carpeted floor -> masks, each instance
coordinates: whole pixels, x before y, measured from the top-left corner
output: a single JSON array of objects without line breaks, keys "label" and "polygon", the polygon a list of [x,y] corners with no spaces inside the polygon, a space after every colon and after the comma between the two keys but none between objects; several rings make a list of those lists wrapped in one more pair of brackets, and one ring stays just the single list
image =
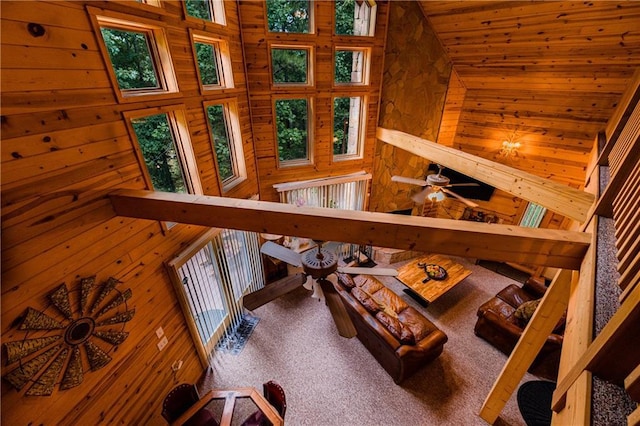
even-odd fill
[{"label": "carpeted floor", "polygon": [[[515,281],[474,264],[471,259],[455,258],[474,272],[466,280],[426,308],[420,306],[403,292],[403,285],[392,277],[380,277],[384,282],[410,304],[423,313],[449,336],[441,356],[398,387],[357,338],[347,339],[338,336],[327,306],[309,297],[310,292],[301,288],[253,311],[260,320],[243,350],[237,355],[219,353],[212,366],[212,374],[204,385],[220,388],[240,386],[253,386],[261,389],[263,381],[275,380],[285,388],[288,406],[285,421],[289,425],[487,425],[477,414],[506,360],[504,355],[473,333],[477,307],[500,290]],[[515,391],[497,423],[507,425],[525,425],[518,410]],[[535,376],[527,374],[522,381],[535,380]],[[392,265],[398,267],[407,262]]]}]

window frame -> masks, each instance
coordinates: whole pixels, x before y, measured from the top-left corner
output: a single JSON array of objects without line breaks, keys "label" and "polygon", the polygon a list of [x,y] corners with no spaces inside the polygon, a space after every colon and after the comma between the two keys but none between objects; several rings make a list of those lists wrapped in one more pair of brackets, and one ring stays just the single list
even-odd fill
[{"label": "window frame", "polygon": [[[222,194],[226,193],[238,185],[247,180],[248,174],[247,175],[246,161],[240,124],[239,110],[236,98],[228,98],[212,101],[207,101],[203,102],[203,109],[209,137],[210,144],[218,178],[219,188]],[[222,105],[224,118],[232,161],[233,176],[223,180],[220,175],[219,165],[210,121],[208,117],[208,107],[215,105]]]},{"label": "window frame", "polygon": [[[197,30],[189,29],[192,51],[201,94],[208,94],[215,91],[234,88],[234,82],[232,64],[229,46],[229,43],[225,40]],[[203,84],[195,43],[208,44],[213,46],[219,83],[218,85],[207,85]]]},{"label": "window frame", "polygon": [[[314,116],[315,106],[314,97],[310,95],[294,95],[289,93],[285,95],[273,97],[272,104],[272,115],[274,119],[273,129],[275,148],[276,169],[280,169],[294,167],[314,165],[314,150],[315,146],[314,135],[315,123]],[[298,99],[305,99],[307,103],[307,159],[280,160],[278,133],[277,124],[278,120],[276,108],[276,102],[282,100],[295,100]]]},{"label": "window frame", "polygon": [[[99,48],[103,56],[115,95],[119,103],[136,102],[153,99],[163,99],[179,97],[180,93],[169,46],[165,25],[160,24],[156,21],[87,6],[98,42]],[[107,46],[102,35],[102,28],[109,28],[124,31],[146,33],[149,49],[155,67],[159,88],[149,89],[137,89],[133,91],[121,90]]]},{"label": "window frame", "polygon": [[[315,83],[315,47],[311,45],[307,44],[298,45],[292,44],[271,43],[269,46],[268,55],[271,85],[273,89],[284,89],[303,88],[314,87]],[[274,49],[287,50],[303,50],[307,51],[307,65],[306,82],[303,83],[297,82],[276,83],[274,79],[273,62],[273,57],[272,53]]]},{"label": "window frame", "polygon": [[[366,136],[367,116],[366,112],[368,103],[368,96],[365,94],[338,94],[332,96],[331,109],[331,117],[332,141],[331,146],[332,162],[339,162],[353,160],[362,160],[364,153],[364,148]],[[358,125],[357,138],[357,149],[355,154],[334,154],[334,136],[335,104],[335,98],[359,98],[360,100]]]},{"label": "window frame", "polygon": [[[340,45],[335,45],[333,52],[333,83],[334,87],[348,87],[352,86],[356,87],[367,86],[370,84],[371,54],[371,48],[369,47],[358,46],[354,47],[348,47]],[[362,76],[362,81],[358,82],[336,82],[336,59],[338,51],[342,51],[361,52],[362,56],[362,68],[361,72]]]},{"label": "window frame", "polygon": [[186,113],[186,106],[183,104],[165,106],[154,108],[149,108],[122,112],[130,136],[136,157],[148,190],[155,191],[145,160],[144,155],[141,149],[136,132],[132,124],[133,119],[162,114],[167,114],[173,137],[177,155],[179,157],[185,181],[189,194],[198,195],[204,194],[195,155],[191,141]]},{"label": "window frame", "polygon": [[225,6],[224,7],[225,0],[207,0],[212,18],[211,20],[206,19],[193,16],[189,14],[187,10],[186,3],[184,0],[180,0],[183,12],[183,16],[184,20],[189,21],[201,23],[202,22],[207,23],[211,23],[222,26],[227,26]]}]

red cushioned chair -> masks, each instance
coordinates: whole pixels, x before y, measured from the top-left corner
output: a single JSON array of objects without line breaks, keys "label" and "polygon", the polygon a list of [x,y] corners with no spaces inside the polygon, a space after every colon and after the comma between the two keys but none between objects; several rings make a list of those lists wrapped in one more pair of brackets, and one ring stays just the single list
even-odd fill
[{"label": "red cushioned chair", "polygon": [[[285,393],[282,387],[277,383],[273,381],[270,381],[263,384],[263,393],[268,402],[272,405],[283,419],[284,419],[287,406]],[[257,410],[243,422],[242,426],[269,426],[271,424],[261,411]]]},{"label": "red cushioned chair", "polygon": [[[199,401],[200,398],[196,388],[193,384],[185,384],[179,385],[170,391],[163,401],[162,415],[166,421],[170,424],[176,420],[190,408],[194,404]],[[193,426],[219,426],[212,412],[206,408],[203,408],[184,423],[184,425]]]}]

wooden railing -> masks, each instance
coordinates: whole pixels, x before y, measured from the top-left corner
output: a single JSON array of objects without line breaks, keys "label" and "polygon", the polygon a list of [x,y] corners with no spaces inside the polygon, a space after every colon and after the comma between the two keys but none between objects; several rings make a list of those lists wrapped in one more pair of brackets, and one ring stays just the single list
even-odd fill
[{"label": "wooden railing", "polygon": [[[553,398],[554,424],[587,424],[590,420],[589,414],[591,394],[590,389],[591,375],[624,386],[630,397],[640,403],[640,350],[637,344],[640,338],[640,259],[638,255],[640,244],[640,212],[638,208],[640,191],[640,69],[635,74],[634,79],[606,131],[606,142],[595,168],[608,164],[610,177],[607,187],[599,197],[595,210],[588,227],[595,235],[599,215],[614,218],[619,278],[618,283],[622,291],[620,298],[621,306],[591,343],[591,330],[592,314],[582,318],[576,314],[574,328],[583,330],[572,336],[565,336],[563,356],[567,353],[567,358],[561,367],[559,381]],[[585,285],[576,289],[573,295],[579,305],[592,304],[593,292],[593,280],[581,280]],[[627,419],[629,426],[640,423],[640,409],[636,409]],[[581,267],[581,276],[594,276],[593,265]],[[590,178],[599,179],[596,169]],[[584,257],[595,259],[595,252]],[[581,312],[585,312],[585,306],[580,306]],[[566,360],[571,359],[570,366]]]}]

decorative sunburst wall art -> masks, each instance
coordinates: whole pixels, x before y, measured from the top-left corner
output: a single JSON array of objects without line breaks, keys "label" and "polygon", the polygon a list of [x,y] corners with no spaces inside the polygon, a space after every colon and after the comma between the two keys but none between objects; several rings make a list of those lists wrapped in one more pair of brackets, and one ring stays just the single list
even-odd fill
[{"label": "decorative sunburst wall art", "polygon": [[19,392],[26,388],[25,396],[50,396],[58,384],[60,390],[66,390],[81,385],[85,372],[98,370],[108,364],[112,359],[109,353],[115,350],[129,335],[124,330],[126,323],[133,318],[136,309],[129,309],[127,302],[133,294],[129,288],[121,292],[117,287],[121,282],[112,276],[97,287],[95,276],[80,279],[75,288],[70,292],[64,282],[48,295],[46,309],[40,310],[30,307],[14,322],[20,324],[17,329],[25,332],[23,340],[4,343],[7,371],[2,377]]}]

